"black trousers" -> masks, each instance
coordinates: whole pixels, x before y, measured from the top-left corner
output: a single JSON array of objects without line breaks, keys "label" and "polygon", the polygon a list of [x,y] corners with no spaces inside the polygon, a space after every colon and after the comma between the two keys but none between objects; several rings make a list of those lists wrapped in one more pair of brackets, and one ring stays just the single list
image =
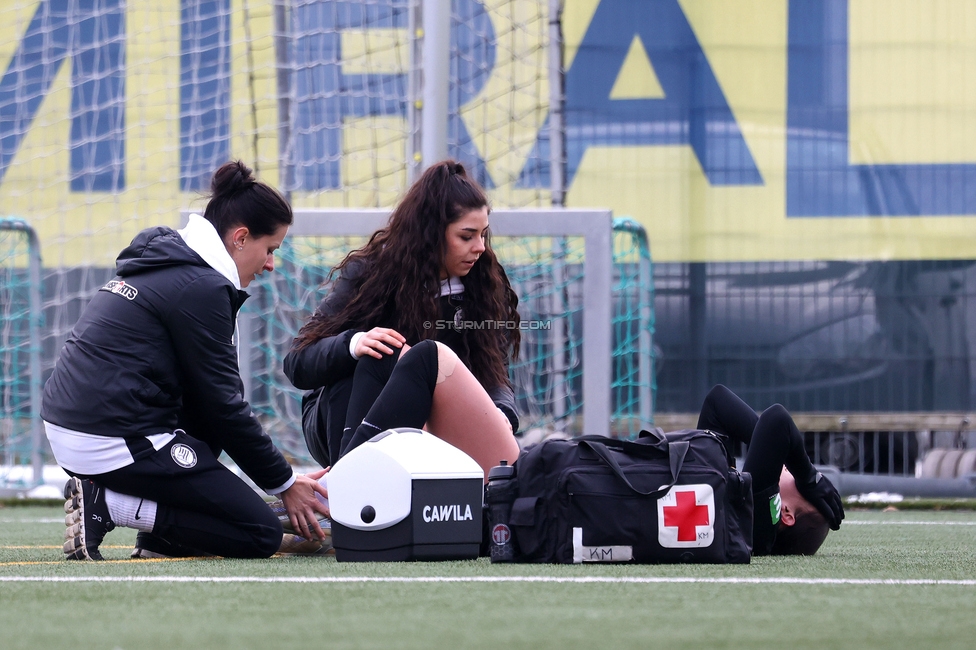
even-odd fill
[{"label": "black trousers", "polygon": [[753,493],[760,493],[779,483],[780,475],[793,446],[800,446],[802,452],[802,438],[786,409],[777,404],[758,414],[729,389],[721,385],[714,386],[706,397],[701,410],[698,422],[698,429],[707,429],[727,435],[731,440],[744,443],[748,446],[744,459],[743,471],[750,473],[753,479]]},{"label": "black trousers", "polygon": [[753,537],[753,555],[768,555],[775,541],[780,509],[779,492],[779,480],[784,464],[806,476],[813,468],[803,448],[803,439],[787,410],[777,403],[758,414],[724,385],[717,385],[710,390],[703,403],[697,426],[724,434],[734,441],[741,442],[748,446],[742,469],[751,475],[754,506]]},{"label": "black trousers", "polygon": [[[263,558],[272,556],[280,546],[282,535],[281,524],[266,502],[249,486],[221,463],[207,444],[178,430],[176,438],[163,448],[123,468],[99,475],[87,476],[110,490],[156,502],[158,506],[152,535],[187,554],[202,552],[225,557],[246,558]],[[175,455],[172,449],[180,444],[192,450],[192,454],[179,447]]]}]

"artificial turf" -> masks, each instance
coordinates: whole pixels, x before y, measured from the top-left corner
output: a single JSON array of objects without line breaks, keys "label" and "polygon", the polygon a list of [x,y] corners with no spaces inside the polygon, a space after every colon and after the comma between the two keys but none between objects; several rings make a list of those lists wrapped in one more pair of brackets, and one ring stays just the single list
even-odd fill
[{"label": "artificial turf", "polygon": [[578,566],[492,565],[486,560],[433,563],[336,563],[334,559],[282,557],[262,561],[212,560],[127,561],[134,535],[118,529],[105,538],[103,564],[61,561],[62,512],[52,507],[9,508],[0,508],[0,648],[33,648],[322,648],[755,648],[784,645],[790,648],[972,648],[976,637],[976,512],[851,511],[840,532],[832,533],[817,556],[755,558],[751,565],[595,565]]}]

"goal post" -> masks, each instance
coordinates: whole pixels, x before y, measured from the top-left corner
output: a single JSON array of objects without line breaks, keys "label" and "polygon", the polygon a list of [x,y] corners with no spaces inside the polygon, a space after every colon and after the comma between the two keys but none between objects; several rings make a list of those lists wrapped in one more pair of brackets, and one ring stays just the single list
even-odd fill
[{"label": "goal post", "polygon": [[[37,233],[26,221],[16,218],[0,218],[0,488],[40,485],[43,473],[43,435],[40,417],[41,387],[41,256]],[[23,470],[29,462],[32,471],[30,481]]]}]

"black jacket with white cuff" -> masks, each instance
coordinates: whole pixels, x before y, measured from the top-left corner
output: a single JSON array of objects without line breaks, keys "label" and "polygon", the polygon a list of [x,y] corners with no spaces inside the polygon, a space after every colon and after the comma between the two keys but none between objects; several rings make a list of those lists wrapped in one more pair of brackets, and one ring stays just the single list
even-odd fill
[{"label": "black jacket with white cuff", "polygon": [[[41,416],[46,422],[83,434],[124,439],[135,460],[154,451],[137,440],[182,428],[216,450],[224,450],[260,488],[276,493],[293,482],[294,473],[245,402],[234,337],[236,317],[247,296],[224,274],[209,265],[174,229],[159,226],[139,233],[117,259],[117,277],[97,291],[72,331],[44,388]],[[208,236],[219,245],[219,238],[213,230]]]}]

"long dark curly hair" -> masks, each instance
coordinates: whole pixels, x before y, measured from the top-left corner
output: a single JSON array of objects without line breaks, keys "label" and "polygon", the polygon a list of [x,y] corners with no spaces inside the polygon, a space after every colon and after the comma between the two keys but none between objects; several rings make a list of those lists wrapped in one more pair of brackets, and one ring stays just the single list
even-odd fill
[{"label": "long dark curly hair", "polygon": [[[295,341],[295,349],[301,349],[323,338],[336,335],[348,329],[366,329],[376,326],[390,327],[401,333],[410,344],[436,337],[436,330],[431,324],[441,318],[438,303],[441,270],[446,253],[446,227],[469,212],[490,205],[485,192],[467,173],[460,163],[449,160],[430,166],[412,186],[392,214],[387,225],[373,234],[365,246],[350,253],[329,275],[332,282],[352,266],[359,280],[352,298],[333,315],[317,313],[301,328]],[[485,387],[507,385],[506,360],[517,356],[520,342],[517,296],[491,247],[489,234],[485,242],[485,250],[462,281],[464,288],[464,319],[469,322],[504,321],[516,326],[463,330],[460,358]]]}]

